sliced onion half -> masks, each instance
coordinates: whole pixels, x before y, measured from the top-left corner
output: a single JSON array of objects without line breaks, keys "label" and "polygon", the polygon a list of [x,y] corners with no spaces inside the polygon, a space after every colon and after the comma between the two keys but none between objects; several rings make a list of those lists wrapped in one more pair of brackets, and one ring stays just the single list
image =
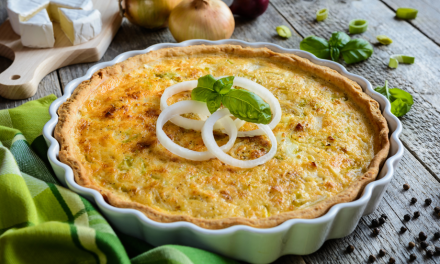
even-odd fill
[{"label": "sliced onion half", "polygon": [[213,135],[213,127],[217,120],[231,114],[228,109],[222,109],[212,114],[205,122],[205,124],[202,129],[202,138],[206,147],[207,147],[210,153],[214,155],[220,160],[225,163],[232,166],[243,168],[251,168],[265,163],[274,157],[276,153],[277,149],[277,141],[271,129],[268,125],[257,124],[260,130],[267,134],[272,145],[270,151],[265,155],[256,159],[252,160],[247,160],[245,161],[236,159],[225,153],[222,149],[218,147]]},{"label": "sliced onion half", "polygon": [[[165,123],[174,117],[187,113],[203,113],[206,103],[190,100],[186,100],[174,104],[165,108],[159,116],[156,125],[156,134],[159,141],[164,147],[174,154],[187,159],[197,161],[209,160],[209,159],[217,157],[209,151],[200,152],[191,150],[178,145],[169,138],[163,130]],[[223,119],[218,122],[224,127],[229,137],[229,141],[224,145],[220,147],[217,144],[214,139],[215,144],[220,152],[229,151],[234,144],[237,137],[237,129],[233,120],[225,114],[222,115]],[[217,118],[211,126],[211,136],[213,133],[213,127],[219,118]],[[230,114],[226,108],[216,112],[225,113],[224,109]],[[203,123],[205,121],[199,121]]]}]

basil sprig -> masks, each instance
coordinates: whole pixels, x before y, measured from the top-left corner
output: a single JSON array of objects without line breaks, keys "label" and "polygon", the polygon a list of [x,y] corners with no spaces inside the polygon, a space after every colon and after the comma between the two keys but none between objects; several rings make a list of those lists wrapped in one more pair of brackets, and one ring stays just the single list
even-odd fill
[{"label": "basil sprig", "polygon": [[391,111],[395,116],[400,117],[406,114],[406,113],[410,111],[411,107],[413,104],[413,99],[412,95],[405,91],[398,88],[394,88],[390,89],[388,87],[388,81],[385,81],[385,85],[383,87],[379,87],[375,88],[375,91],[385,96],[391,103]]},{"label": "basil sprig", "polygon": [[269,124],[272,118],[270,107],[264,100],[254,93],[250,92],[246,90],[232,89],[234,75],[216,80],[211,74],[198,78],[198,84],[196,88],[192,90],[191,97],[194,100],[206,102],[210,112],[213,113],[219,109],[222,104],[231,111],[231,114],[240,119],[248,122],[265,124]]},{"label": "basil sprig", "polygon": [[346,63],[350,64],[362,61],[368,59],[373,53],[373,48],[370,43],[363,39],[351,39],[346,33],[342,32],[334,32],[328,42],[325,39],[314,36],[310,36],[305,38],[300,44],[300,49],[309,52],[313,54],[317,57],[323,59],[327,59],[331,58],[333,61],[338,62],[341,54]]}]

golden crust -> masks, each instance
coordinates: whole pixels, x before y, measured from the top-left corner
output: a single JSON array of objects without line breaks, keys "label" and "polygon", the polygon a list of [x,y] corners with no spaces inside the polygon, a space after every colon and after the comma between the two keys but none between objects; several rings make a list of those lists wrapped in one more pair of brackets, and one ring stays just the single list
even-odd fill
[{"label": "golden crust", "polygon": [[[261,228],[267,228],[276,226],[287,220],[295,218],[311,219],[324,215],[333,205],[355,200],[359,196],[366,185],[376,179],[378,173],[389,152],[388,126],[386,120],[381,114],[379,104],[362,91],[361,87],[355,82],[341,75],[337,72],[327,67],[316,65],[305,59],[292,54],[282,54],[274,52],[266,48],[245,48],[234,45],[225,45],[209,46],[199,45],[187,47],[163,49],[136,56],[114,65],[100,70],[94,74],[90,80],[85,81],[78,86],[72,95],[58,110],[59,118],[54,134],[60,145],[59,159],[70,166],[73,170],[76,182],[85,187],[94,189],[100,192],[108,203],[114,206],[124,208],[133,208],[139,210],[151,219],[160,222],[188,221],[204,228],[213,229],[219,229],[241,224]],[[188,56],[196,54],[232,54],[244,57],[258,57],[267,58],[298,67],[328,81],[346,92],[365,113],[374,130],[375,136],[374,143],[375,155],[364,175],[354,180],[345,190],[314,205],[304,209],[281,213],[266,218],[250,219],[239,217],[220,219],[203,219],[185,215],[173,215],[160,212],[140,203],[124,201],[116,195],[93,184],[83,166],[74,155],[74,141],[69,135],[75,124],[76,116],[82,104],[101,83],[111,78],[115,78],[140,67],[149,62],[162,58]]]}]

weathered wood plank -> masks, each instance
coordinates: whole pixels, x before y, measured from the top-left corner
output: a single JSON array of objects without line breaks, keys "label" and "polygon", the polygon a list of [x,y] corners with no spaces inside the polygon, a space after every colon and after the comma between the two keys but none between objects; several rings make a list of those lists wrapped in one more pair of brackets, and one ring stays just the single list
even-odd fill
[{"label": "weathered wood plank", "polygon": [[[0,97],[0,109],[6,109],[15,107],[20,105],[28,101],[37,99],[53,93],[57,96],[61,96],[61,91],[58,78],[56,70],[48,75],[40,82],[37,93],[33,97],[23,100],[10,100]],[[6,4],[6,0],[0,0],[0,25],[7,19]],[[7,69],[12,63],[12,61],[4,57],[0,57],[0,73]]]},{"label": "weathered wood plank", "polygon": [[411,0],[380,0],[386,4],[395,11],[400,7],[409,7],[414,8],[419,10],[417,18],[413,20],[407,21],[414,26],[422,32],[429,38],[435,42],[440,46],[440,2],[437,0],[419,0],[415,1]]},{"label": "weathered wood plank", "polygon": [[[440,205],[438,192],[440,185],[406,149],[404,157],[400,163],[400,167],[394,177],[378,209],[373,214],[363,217],[355,231],[347,237],[326,242],[322,248],[313,254],[303,257],[307,263],[368,263],[369,254],[377,257],[377,263],[387,263],[390,257],[396,258],[396,263],[407,263],[411,254],[416,254],[418,260],[412,263],[440,263],[440,257],[437,255],[430,259],[426,257],[426,252],[420,248],[420,243],[417,238],[420,231],[425,232],[428,236],[429,249],[433,249],[433,245],[440,246],[439,241],[432,240],[434,232],[440,231],[440,218],[433,214],[433,208]],[[380,229],[380,234],[376,237],[372,236],[371,220],[379,217],[385,213],[389,218]],[[404,214],[412,214],[416,211],[420,211],[421,217],[407,221],[403,220]],[[351,244],[356,247],[352,255],[345,252],[346,247]],[[429,206],[425,206],[423,201],[427,198],[431,198],[433,203]],[[389,253],[384,257],[379,257],[379,249],[383,249]],[[417,244],[416,248],[411,250],[406,246],[412,241]],[[410,184],[410,190],[404,191],[402,187],[406,183]],[[418,198],[417,204],[412,205],[410,201],[412,197]],[[408,231],[400,233],[401,226],[407,227]]]},{"label": "weathered wood plank", "polygon": [[[350,20],[357,18],[367,19],[369,23],[368,31],[363,34],[351,36],[355,38],[363,38],[374,44],[374,55],[366,61],[353,65],[345,65],[348,71],[358,74],[367,78],[374,87],[383,85],[385,80],[389,81],[391,87],[399,87],[413,94],[415,102],[413,108],[406,116],[401,119],[404,125],[402,139],[410,150],[437,178],[440,174],[440,136],[436,131],[440,131],[440,81],[438,77],[440,72],[440,65],[435,62],[440,60],[440,48],[433,42],[405,21],[394,19],[394,12],[381,2],[377,0],[365,1],[340,1],[336,0],[326,1],[275,0],[271,2],[276,8],[302,36],[315,35],[328,39],[333,31],[343,31],[348,33],[348,24]],[[416,56],[416,63],[412,65],[400,65],[398,69],[391,69],[387,67],[390,55],[401,53]],[[323,22],[316,22],[315,17],[316,9],[330,5],[330,14],[328,19]],[[393,39],[394,43],[388,46],[377,45],[376,36],[384,33]]]}]

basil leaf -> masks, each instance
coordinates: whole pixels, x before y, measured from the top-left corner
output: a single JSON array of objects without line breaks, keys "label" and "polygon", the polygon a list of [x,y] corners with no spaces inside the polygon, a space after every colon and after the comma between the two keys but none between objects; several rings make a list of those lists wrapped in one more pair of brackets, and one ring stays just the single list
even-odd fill
[{"label": "basil leaf", "polygon": [[377,92],[383,95],[391,102],[390,98],[391,96],[390,91],[389,93],[388,83],[387,79],[385,82],[385,86],[381,87],[378,87],[374,89]]},{"label": "basil leaf", "polygon": [[403,90],[397,88],[393,88],[389,90],[390,95],[390,101],[394,101],[400,99],[404,102],[410,106],[412,106],[414,102],[413,103],[413,98],[411,94]]},{"label": "basil leaf", "polygon": [[213,90],[214,83],[216,82],[216,79],[210,74],[204,76],[199,78],[198,81],[197,87],[202,87],[208,89]]},{"label": "basil leaf", "polygon": [[338,48],[332,47],[331,46],[330,51],[331,59],[336,62],[338,62],[340,55],[340,50]]},{"label": "basil leaf", "polygon": [[406,114],[410,110],[411,106],[410,106],[401,99],[399,98],[391,103],[391,111],[396,117],[400,117]]},{"label": "basil leaf", "polygon": [[225,107],[236,117],[242,120],[249,122],[265,124],[269,124],[272,118],[270,107],[266,102],[257,95],[251,92],[245,90],[231,89],[230,92],[222,96],[222,102]]},{"label": "basil leaf", "polygon": [[228,93],[231,89],[233,84],[234,76],[230,76],[228,77],[222,78],[216,81],[213,86],[214,90],[215,91],[220,94],[224,94]]},{"label": "basil leaf", "polygon": [[313,54],[317,57],[322,59],[326,59],[330,57],[330,47],[328,43],[325,39],[314,36],[309,36],[307,37],[301,41],[300,45],[300,49],[309,52]]},{"label": "basil leaf", "polygon": [[330,46],[335,48],[342,49],[350,40],[350,38],[346,33],[342,32],[334,32],[328,42]]},{"label": "basil leaf", "polygon": [[375,88],[375,90],[385,96],[391,103],[391,111],[395,116],[400,117],[404,115],[408,112],[409,112],[414,102],[413,103],[413,98],[411,94],[405,91],[398,88],[394,88],[390,89],[388,87],[388,83],[389,82],[385,81],[385,86]]},{"label": "basil leaf", "polygon": [[356,63],[367,59],[373,54],[373,48],[369,42],[363,39],[351,39],[341,50],[341,51],[344,61],[348,64]]},{"label": "basil leaf", "polygon": [[191,99],[194,100],[204,102],[206,102],[207,98],[212,94],[218,94],[214,91],[203,87],[198,87],[194,89],[193,89],[191,93]]},{"label": "basil leaf", "polygon": [[206,101],[208,109],[210,112],[212,114],[220,108],[222,101],[222,97],[220,94],[216,93],[212,93],[207,99],[207,101]]}]

